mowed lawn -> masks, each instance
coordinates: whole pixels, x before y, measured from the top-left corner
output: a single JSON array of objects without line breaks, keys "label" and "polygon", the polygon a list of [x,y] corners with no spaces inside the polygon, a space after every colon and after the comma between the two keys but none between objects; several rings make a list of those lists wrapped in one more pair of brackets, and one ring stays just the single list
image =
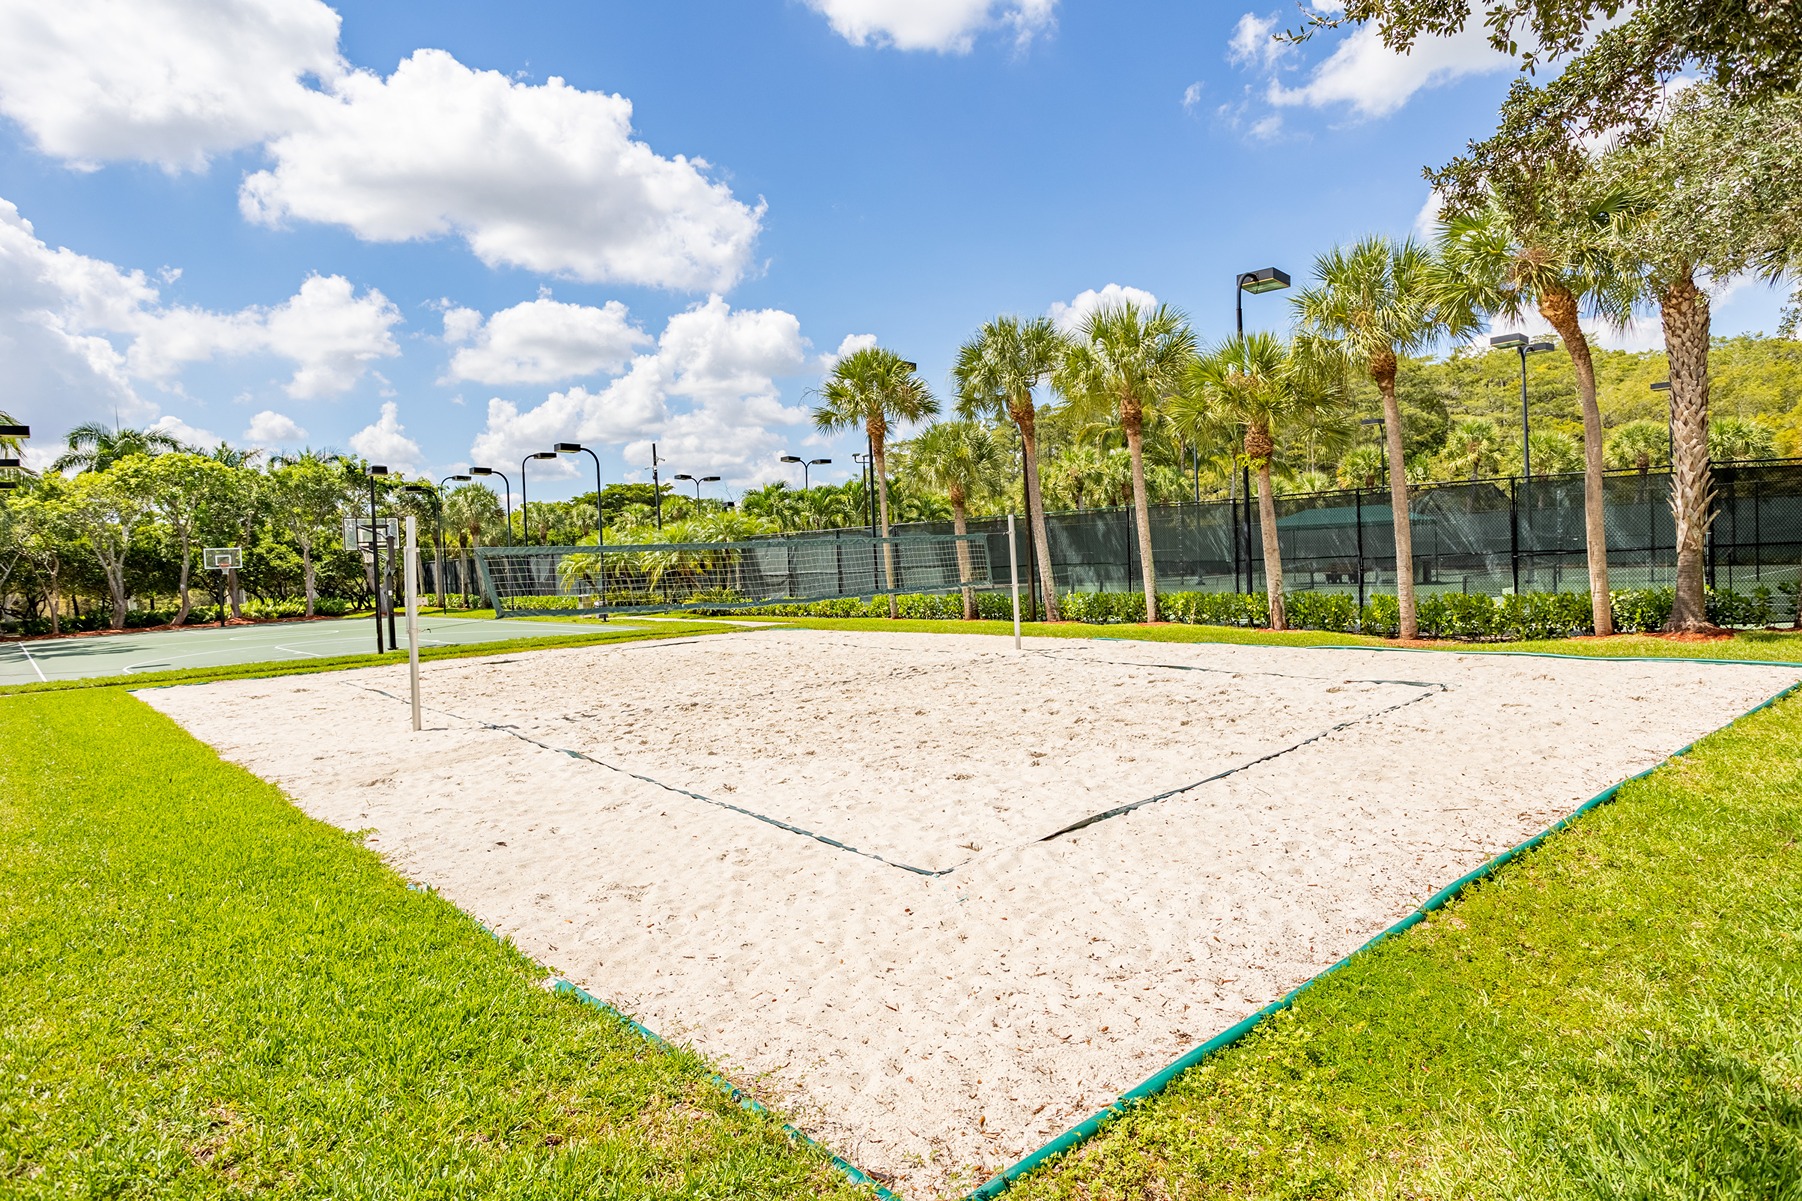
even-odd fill
[{"label": "mowed lawn", "polygon": [[[654,1050],[609,1015],[544,991],[542,973],[436,897],[411,890],[353,838],[301,816],[276,790],[228,764],[117,687],[0,697],[0,1196],[593,1197],[860,1196],[823,1158],[722,1096],[697,1059]],[[1023,1198],[1258,1197],[1802,1198],[1802,699],[1792,699],[1718,733],[1435,915],[1304,993],[1295,1007],[1014,1188]],[[1787,659],[1793,643],[1775,637],[1669,648]],[[1607,653],[1593,641],[1558,648]]]}]

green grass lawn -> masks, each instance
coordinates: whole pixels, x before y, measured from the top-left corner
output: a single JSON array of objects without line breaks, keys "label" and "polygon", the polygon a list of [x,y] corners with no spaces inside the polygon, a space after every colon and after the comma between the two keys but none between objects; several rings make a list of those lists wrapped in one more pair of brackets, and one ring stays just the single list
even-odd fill
[{"label": "green grass lawn", "polygon": [[[855,1195],[819,1153],[791,1146],[776,1124],[724,1099],[695,1058],[653,1050],[608,1015],[546,993],[539,970],[432,895],[413,891],[352,838],[302,816],[272,787],[231,766],[119,687],[0,698],[0,1194],[13,1197],[433,1196],[736,1197]],[[1296,1006],[1018,1185],[1010,1198],[1241,1198],[1802,1198],[1802,699],[1790,699],[1713,736],[1439,912],[1303,993]],[[1802,659],[1802,640],[1762,633],[1716,644],[1628,638],[1502,647],[1559,653]],[[1210,627],[1029,626],[1034,634],[1315,645],[1377,640]],[[829,629],[1009,632],[1005,623],[871,621],[781,621]],[[650,635],[718,628],[685,622]]]},{"label": "green grass lawn", "polygon": [[252,1196],[363,1198],[559,1197],[593,1199],[859,1196],[819,1153],[793,1147],[776,1122],[734,1105],[692,1055],[656,1050],[603,1011],[545,991],[542,971],[433,894],[412,890],[353,837],[302,816],[275,788],[234,767],[121,689],[0,699],[0,1079],[0,1196],[24,1198],[199,1198]]}]

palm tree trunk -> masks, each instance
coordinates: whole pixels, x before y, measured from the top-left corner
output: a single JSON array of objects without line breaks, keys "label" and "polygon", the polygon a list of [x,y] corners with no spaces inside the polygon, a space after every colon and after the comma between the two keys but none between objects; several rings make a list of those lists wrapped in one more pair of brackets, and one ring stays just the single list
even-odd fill
[{"label": "palm tree trunk", "polygon": [[1371,374],[1381,393],[1383,405],[1396,560],[1399,638],[1412,639],[1418,636],[1414,587],[1411,522],[1403,456],[1402,422],[1395,390],[1396,366],[1394,355],[1390,354],[1372,362]]},{"label": "palm tree trunk", "polygon": [[960,538],[956,545],[956,552],[962,596],[963,619],[967,621],[976,620],[976,607],[973,588],[969,584],[972,572],[972,562],[968,543],[962,540],[967,534],[965,495],[961,486],[955,485],[948,492],[953,511],[954,533]]},{"label": "palm tree trunk", "polygon": [[1157,622],[1156,572],[1150,535],[1148,501],[1143,462],[1142,411],[1135,401],[1122,405],[1122,422],[1125,429],[1131,466],[1131,482],[1141,563],[1142,584],[1145,600],[1145,619],[1148,624]]},{"label": "palm tree trunk", "polygon": [[1024,484],[1040,583],[1040,590],[1045,600],[1047,622],[1061,621],[1056,599],[1057,595],[1040,479],[1036,443],[1036,416],[1029,393],[1021,403],[1012,404],[1010,411],[1022,438]]},{"label": "palm tree trunk", "polygon": [[1661,294],[1662,320],[1670,368],[1671,425],[1673,449],[1671,504],[1674,518],[1677,558],[1674,605],[1666,629],[1672,631],[1707,629],[1704,550],[1713,496],[1707,441],[1708,389],[1707,364],[1710,317],[1707,296],[1698,289],[1688,273]]},{"label": "palm tree trunk", "polygon": [[1573,363],[1583,421],[1585,461],[1584,497],[1586,548],[1594,632],[1601,637],[1614,634],[1611,606],[1604,499],[1604,433],[1596,395],[1596,382],[1590,346],[1579,324],[1576,298],[1561,287],[1541,289],[1539,310],[1558,333]]},{"label": "palm tree trunk", "polygon": [[1269,458],[1264,456],[1259,462],[1258,472],[1259,490],[1259,508],[1266,576],[1270,629],[1280,632],[1287,629],[1284,596],[1283,570],[1281,563]]},{"label": "palm tree trunk", "polygon": [[898,618],[898,607],[895,591],[895,567],[892,544],[888,541],[890,536],[889,500],[886,477],[886,457],[885,442],[881,432],[871,429],[870,436],[873,464],[876,477],[880,536],[883,541],[883,553],[889,616],[892,621]]}]

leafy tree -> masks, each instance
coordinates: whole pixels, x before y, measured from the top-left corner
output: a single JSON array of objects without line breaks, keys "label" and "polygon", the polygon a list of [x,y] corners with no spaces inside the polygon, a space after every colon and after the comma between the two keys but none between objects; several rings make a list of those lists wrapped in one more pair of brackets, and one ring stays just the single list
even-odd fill
[{"label": "leafy tree", "polygon": [[1708,435],[1709,456],[1712,461],[1726,463],[1769,459],[1776,457],[1775,433],[1761,422],[1732,416],[1721,416],[1711,420]]},{"label": "leafy tree", "polygon": [[150,492],[142,473],[149,460],[137,454],[121,460],[105,471],[86,471],[71,480],[66,492],[68,521],[101,569],[112,603],[111,628],[123,630],[130,599],[125,577],[126,559],[134,542],[143,533],[145,520],[151,510]]},{"label": "leafy tree", "polygon": [[[839,361],[819,392],[819,402],[813,413],[816,428],[829,432],[861,427],[868,437],[876,480],[880,536],[886,540],[890,531],[889,492],[887,481],[887,438],[893,424],[921,421],[937,414],[939,405],[913,367],[891,351],[872,346],[852,353]],[[897,617],[893,547],[884,543],[884,567],[891,619]]]},{"label": "leafy tree", "polygon": [[341,474],[321,457],[310,451],[275,464],[268,475],[269,492],[273,513],[298,550],[301,562],[306,617],[315,616],[317,597],[317,555],[320,548],[341,535],[341,522],[354,500]]},{"label": "leafy tree", "polygon": [[[955,534],[961,538],[967,534],[967,505],[972,498],[1005,488],[1009,465],[1005,449],[978,422],[965,421],[934,423],[923,430],[908,444],[906,460],[910,469],[926,486],[945,492],[951,507]],[[975,591],[966,584],[971,579],[972,565],[968,544],[959,540],[957,550],[960,581],[967,582],[962,591],[964,620],[976,619]]]},{"label": "leafy tree", "polygon": [[1644,475],[1655,465],[1666,465],[1669,459],[1669,427],[1665,423],[1649,420],[1636,420],[1622,425],[1610,432],[1606,444],[1607,465],[1615,469],[1632,469]]},{"label": "leafy tree", "polygon": [[74,553],[78,536],[66,496],[67,487],[59,475],[49,474],[39,480],[10,507],[13,520],[12,535],[23,558],[37,569],[43,580],[52,635],[61,634],[62,582],[67,561]]},{"label": "leafy tree", "polygon": [[1400,637],[1413,639],[1418,633],[1414,596],[1412,545],[1402,419],[1396,395],[1397,357],[1416,352],[1432,344],[1445,327],[1437,269],[1429,252],[1410,238],[1400,243],[1375,235],[1345,247],[1337,247],[1316,259],[1314,285],[1300,291],[1294,303],[1303,328],[1319,337],[1336,341],[1349,358],[1366,370],[1382,396],[1396,552]]},{"label": "leafy tree", "polygon": [[1341,487],[1352,488],[1373,488],[1379,486],[1383,479],[1386,466],[1386,456],[1382,448],[1374,445],[1365,444],[1350,448],[1338,463],[1336,477]]},{"label": "leafy tree", "polygon": [[1560,211],[1550,197],[1558,190],[1544,185],[1550,174],[1542,172],[1532,182],[1493,193],[1481,208],[1449,215],[1442,221],[1439,243],[1441,301],[1460,327],[1475,327],[1479,318],[1502,316],[1518,322],[1530,303],[1557,333],[1573,365],[1584,429],[1585,525],[1593,627],[1599,636],[1613,633],[1604,506],[1604,434],[1590,345],[1579,321],[1585,309],[1619,327],[1631,313],[1634,289],[1605,250],[1602,237],[1614,198],[1606,195],[1577,212]]},{"label": "leafy tree", "polygon": [[1047,620],[1060,621],[1040,477],[1038,428],[1032,390],[1054,373],[1063,361],[1069,343],[1047,317],[1022,320],[1002,315],[986,323],[958,352],[953,373],[958,395],[958,414],[966,420],[989,417],[1011,421],[1019,435],[1025,505],[1031,525],[1041,591],[1045,599]]},{"label": "leafy tree", "polygon": [[66,438],[66,452],[53,462],[51,470],[57,473],[103,471],[129,456],[138,455],[147,457],[190,449],[172,435],[157,429],[110,428],[102,424],[89,422],[79,425],[70,430]]},{"label": "leafy tree", "polygon": [[184,625],[192,608],[190,584],[196,538],[231,504],[235,471],[221,460],[179,450],[121,467],[121,486],[140,489],[177,556],[178,609],[172,624]]},{"label": "leafy tree", "polygon": [[1148,415],[1180,386],[1185,369],[1195,353],[1195,336],[1180,312],[1166,305],[1148,312],[1131,303],[1103,305],[1086,317],[1054,375],[1054,384],[1076,412],[1087,415],[1114,412],[1124,432],[1130,457],[1132,496],[1135,510],[1147,623],[1158,621],[1156,570],[1151,540],[1144,454],[1144,431]]}]

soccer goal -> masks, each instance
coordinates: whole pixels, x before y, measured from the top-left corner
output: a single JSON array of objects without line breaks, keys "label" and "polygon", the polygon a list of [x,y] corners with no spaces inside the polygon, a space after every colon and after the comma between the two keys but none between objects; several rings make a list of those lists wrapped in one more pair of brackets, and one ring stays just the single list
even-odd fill
[{"label": "soccer goal", "polygon": [[476,552],[483,590],[495,600],[497,616],[583,612],[649,612],[699,608],[736,608],[894,593],[942,593],[993,587],[986,535],[918,535],[885,539],[820,535],[729,542],[553,547],[481,547]]}]

